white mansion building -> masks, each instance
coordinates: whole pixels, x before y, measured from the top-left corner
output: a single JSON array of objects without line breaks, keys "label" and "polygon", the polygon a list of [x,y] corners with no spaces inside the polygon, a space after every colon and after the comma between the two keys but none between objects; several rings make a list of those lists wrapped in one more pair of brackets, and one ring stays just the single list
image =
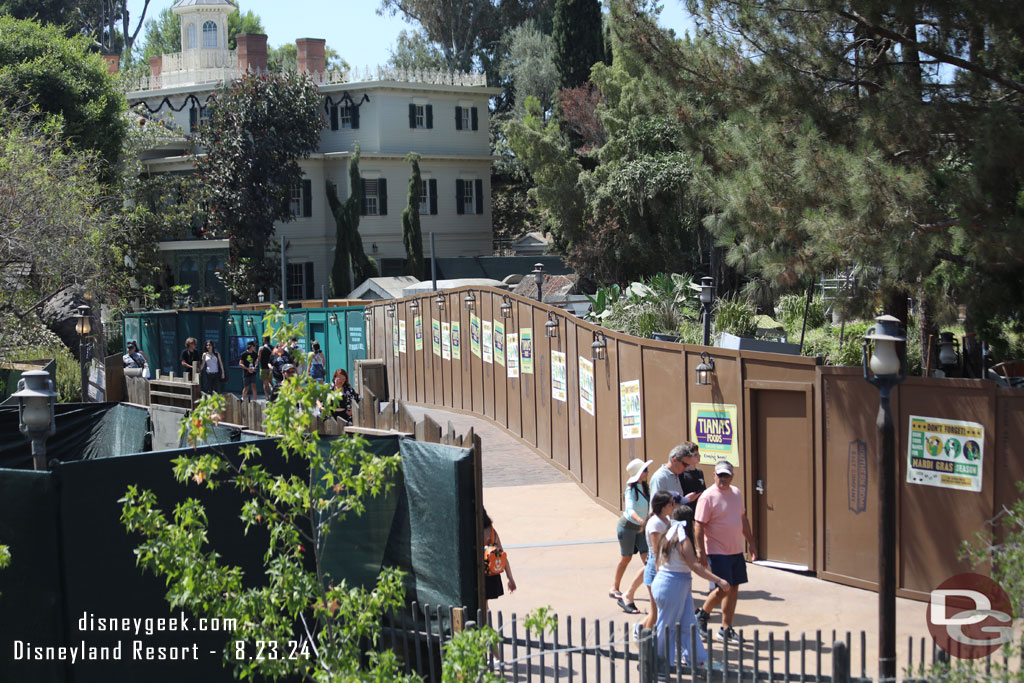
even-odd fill
[{"label": "white mansion building", "polygon": [[[277,236],[287,239],[288,299],[319,298],[322,285],[328,284],[335,242],[335,222],[327,202],[325,186],[328,179],[336,185],[341,202],[350,196],[348,165],[357,142],[361,150],[360,169],[364,187],[363,214],[358,228],[368,255],[376,260],[382,275],[402,275],[405,256],[400,215],[406,204],[411,167],[404,157],[410,152],[419,153],[423,187],[420,210],[425,256],[429,256],[429,233],[435,232],[436,257],[491,255],[492,249],[488,99],[500,90],[486,87],[484,75],[420,72],[379,69],[373,74],[327,70],[324,39],[298,39],[297,70],[311,76],[325,98],[325,125],[317,152],[300,162],[304,172],[303,184],[293,190],[294,221],[276,225]],[[134,111],[171,111],[176,124],[187,134],[203,122],[207,97],[246,71],[267,70],[267,36],[237,34],[235,51],[228,50],[228,16],[236,7],[226,0],[177,0],[172,9],[181,19],[181,52],[150,59],[150,75],[131,87],[127,97]],[[160,244],[175,283],[192,285],[192,292],[223,293],[213,274],[226,257],[226,243],[220,240],[182,240]],[[153,172],[188,172],[192,169],[187,138],[147,154],[146,163]]]}]

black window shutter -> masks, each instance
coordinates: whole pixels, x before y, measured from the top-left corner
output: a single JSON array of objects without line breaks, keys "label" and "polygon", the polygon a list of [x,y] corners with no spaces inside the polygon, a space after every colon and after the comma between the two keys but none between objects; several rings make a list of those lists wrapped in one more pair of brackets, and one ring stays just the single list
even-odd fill
[{"label": "black window shutter", "polygon": [[330,108],[330,127],[332,131],[338,130],[339,126],[339,114],[337,105],[332,105]]},{"label": "black window shutter", "polygon": [[365,179],[360,184],[361,199],[360,212],[360,216],[367,216],[367,207],[366,194]]},{"label": "black window shutter", "polygon": [[437,183],[436,179],[429,179],[428,183],[429,193],[429,197],[430,215],[437,215]]},{"label": "black window shutter", "polygon": [[359,129],[359,112],[360,108],[359,106],[351,105],[350,108],[350,112],[351,128],[355,129]]},{"label": "black window shutter", "polygon": [[432,129],[433,125],[432,106],[429,104],[425,106],[425,116],[426,122],[425,127],[428,129]]},{"label": "black window shutter", "polygon": [[378,197],[379,215],[387,215],[387,186],[386,179],[382,178],[378,180]]},{"label": "black window shutter", "polygon": [[476,209],[476,214],[483,214],[483,208],[482,185],[482,180],[478,179],[474,181],[474,189]]},{"label": "black window shutter", "polygon": [[311,179],[303,179],[302,184],[302,213],[303,217],[311,217],[312,213],[312,200]]},{"label": "black window shutter", "polygon": [[471,107],[471,126],[474,131],[478,130],[478,107]]},{"label": "black window shutter", "polygon": [[194,106],[190,108],[189,121],[190,119],[190,132],[195,132],[197,128],[198,120],[198,108]]},{"label": "black window shutter", "polygon": [[314,285],[314,266],[313,262],[304,262],[304,274],[305,296],[306,299],[316,299]]},{"label": "black window shutter", "polygon": [[410,102],[409,107],[409,128],[416,128],[416,105]]},{"label": "black window shutter", "polygon": [[456,105],[455,110],[455,126],[456,130],[462,130],[462,107]]},{"label": "black window shutter", "polygon": [[464,214],[464,197],[465,193],[464,186],[464,181],[461,179],[456,179],[456,204],[457,214]]}]

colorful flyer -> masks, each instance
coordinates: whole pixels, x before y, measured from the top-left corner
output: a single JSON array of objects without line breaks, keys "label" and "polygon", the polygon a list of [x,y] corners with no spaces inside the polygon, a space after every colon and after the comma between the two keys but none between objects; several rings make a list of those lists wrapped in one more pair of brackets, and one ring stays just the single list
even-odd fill
[{"label": "colorful flyer", "polygon": [[400,353],[407,353],[407,324],[405,320],[399,320],[399,347]]},{"label": "colorful flyer", "polygon": [[439,321],[433,318],[432,323],[432,350],[434,355],[439,356],[441,355],[441,330]]},{"label": "colorful flyer", "polygon": [[735,467],[740,466],[737,437],[738,433],[737,405],[731,404],[690,403],[690,439],[699,445],[701,464],[713,465],[722,460],[726,460]]},{"label": "colorful flyer", "polygon": [[471,314],[470,319],[471,347],[471,353],[477,357],[481,357],[481,321],[475,314]]},{"label": "colorful flyer", "polygon": [[418,314],[414,316],[414,345],[416,351],[421,351],[423,348],[423,329],[422,316]]},{"label": "colorful flyer", "polygon": [[556,400],[563,402],[567,402],[567,376],[566,357],[563,352],[555,351],[551,351],[551,371],[552,397]]},{"label": "colorful flyer", "polygon": [[399,328],[396,324],[392,328],[393,355],[398,357],[399,351]]},{"label": "colorful flyer", "polygon": [[579,370],[579,381],[580,403],[581,408],[592,416],[595,416],[595,385],[593,368],[593,364],[591,360],[580,356],[578,360]]},{"label": "colorful flyer", "polygon": [[505,332],[503,323],[499,321],[494,321],[493,328],[493,335],[494,357],[495,362],[500,365],[505,366]]},{"label": "colorful flyer", "polygon": [[461,342],[460,331],[461,323],[457,321],[453,321],[451,324],[451,351],[453,360],[461,360]]},{"label": "colorful flyer", "polygon": [[520,333],[520,346],[521,368],[522,374],[534,374],[534,369],[532,332],[532,328],[521,328]]},{"label": "colorful flyer", "polygon": [[452,346],[451,325],[447,322],[441,323],[441,338],[442,358],[445,360],[450,360],[452,356]]},{"label": "colorful flyer", "polygon": [[519,366],[520,366],[518,333],[507,333],[506,337],[507,339],[506,349],[507,357],[507,377],[512,378],[519,378]]},{"label": "colorful flyer", "polygon": [[493,363],[493,334],[491,321],[482,321],[482,343],[483,361],[486,363]]},{"label": "colorful flyer", "polygon": [[982,492],[984,428],[980,423],[910,415],[908,442],[907,483],[911,483],[965,491]]},{"label": "colorful flyer", "polygon": [[622,432],[622,439],[632,439],[641,438],[642,434],[640,383],[639,379],[620,383],[620,397]]}]

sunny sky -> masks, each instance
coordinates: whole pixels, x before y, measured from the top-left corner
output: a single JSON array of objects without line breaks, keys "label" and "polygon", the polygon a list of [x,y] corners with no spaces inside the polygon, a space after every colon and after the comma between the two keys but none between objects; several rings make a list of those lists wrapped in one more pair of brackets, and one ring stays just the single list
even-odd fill
[{"label": "sunny sky", "polygon": [[[412,27],[398,17],[378,16],[375,11],[380,2],[373,0],[240,0],[242,12],[251,10],[260,17],[268,35],[268,44],[273,47],[304,37],[323,38],[353,67],[361,69],[384,64],[388,59],[396,38],[401,30]],[[674,29],[680,36],[692,23],[680,0],[667,0],[661,15],[663,25]],[[146,12],[146,20],[154,18],[165,8],[173,5],[174,0],[152,0]],[[128,0],[133,29],[144,4],[144,0]],[[139,40],[144,36],[144,28]]]}]

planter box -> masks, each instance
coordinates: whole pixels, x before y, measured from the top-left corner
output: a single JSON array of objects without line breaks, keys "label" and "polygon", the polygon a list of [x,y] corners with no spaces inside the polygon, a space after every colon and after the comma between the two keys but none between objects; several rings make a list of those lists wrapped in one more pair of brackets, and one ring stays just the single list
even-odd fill
[{"label": "planter box", "polygon": [[738,336],[723,332],[718,335],[717,346],[721,348],[793,355],[800,355],[800,344],[777,342]]}]

